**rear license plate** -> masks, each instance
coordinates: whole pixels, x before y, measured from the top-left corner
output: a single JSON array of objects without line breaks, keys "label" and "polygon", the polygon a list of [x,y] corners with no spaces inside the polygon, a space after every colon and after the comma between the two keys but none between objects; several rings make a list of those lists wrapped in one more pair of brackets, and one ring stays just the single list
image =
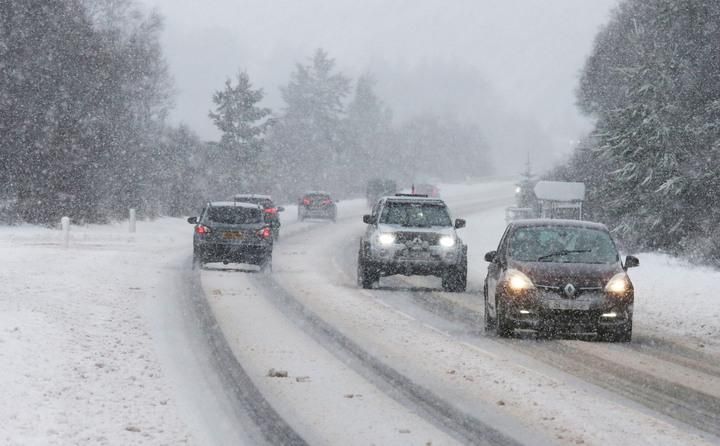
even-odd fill
[{"label": "rear license plate", "polygon": [[234,231],[223,232],[223,237],[224,239],[235,240],[240,240],[243,238],[242,233]]},{"label": "rear license plate", "polygon": [[573,310],[586,311],[590,309],[590,301],[566,300],[551,300],[547,302],[548,308],[552,310]]}]

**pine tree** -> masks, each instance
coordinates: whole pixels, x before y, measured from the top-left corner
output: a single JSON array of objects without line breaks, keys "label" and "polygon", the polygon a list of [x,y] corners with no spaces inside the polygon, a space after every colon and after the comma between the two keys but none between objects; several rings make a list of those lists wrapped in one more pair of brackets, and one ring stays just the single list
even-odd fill
[{"label": "pine tree", "polygon": [[244,72],[238,72],[235,86],[229,78],[223,90],[217,91],[213,96],[215,111],[208,113],[216,126],[222,133],[219,146],[226,161],[228,180],[235,188],[237,192],[245,191],[257,183],[257,169],[261,153],[264,147],[265,136],[273,121],[269,117],[272,110],[256,105],[261,102],[264,96],[262,89],[253,89],[248,74]]}]

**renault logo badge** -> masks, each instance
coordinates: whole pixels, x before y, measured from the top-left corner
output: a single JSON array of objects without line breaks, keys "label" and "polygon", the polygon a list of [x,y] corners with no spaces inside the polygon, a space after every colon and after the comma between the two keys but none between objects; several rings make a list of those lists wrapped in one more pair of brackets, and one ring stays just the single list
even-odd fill
[{"label": "renault logo badge", "polygon": [[574,298],[576,293],[576,289],[574,285],[572,284],[568,284],[564,287],[564,291],[567,297],[570,298]]}]

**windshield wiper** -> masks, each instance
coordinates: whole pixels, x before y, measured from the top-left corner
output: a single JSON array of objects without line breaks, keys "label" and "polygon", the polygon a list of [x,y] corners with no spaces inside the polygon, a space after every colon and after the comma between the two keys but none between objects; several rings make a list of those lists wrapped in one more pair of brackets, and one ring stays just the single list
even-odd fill
[{"label": "windshield wiper", "polygon": [[541,261],[552,257],[559,256],[564,256],[573,253],[587,253],[593,251],[590,249],[581,249],[583,250],[577,249],[579,250],[562,250],[550,253],[551,254],[544,255],[538,258],[537,261]]}]

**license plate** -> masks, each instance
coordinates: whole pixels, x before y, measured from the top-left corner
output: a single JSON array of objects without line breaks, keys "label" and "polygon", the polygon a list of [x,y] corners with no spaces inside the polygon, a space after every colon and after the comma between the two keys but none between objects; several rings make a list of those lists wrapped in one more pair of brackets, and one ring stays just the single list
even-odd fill
[{"label": "license plate", "polygon": [[412,250],[407,252],[404,256],[405,257],[409,259],[416,260],[422,260],[427,259],[430,257],[430,253],[426,251],[412,251]]},{"label": "license plate", "polygon": [[552,310],[575,310],[586,311],[590,309],[590,301],[566,300],[551,300],[547,302],[548,308]]},{"label": "license plate", "polygon": [[242,233],[238,232],[225,232],[223,233],[223,237],[224,239],[235,240],[239,240],[243,238]]}]

